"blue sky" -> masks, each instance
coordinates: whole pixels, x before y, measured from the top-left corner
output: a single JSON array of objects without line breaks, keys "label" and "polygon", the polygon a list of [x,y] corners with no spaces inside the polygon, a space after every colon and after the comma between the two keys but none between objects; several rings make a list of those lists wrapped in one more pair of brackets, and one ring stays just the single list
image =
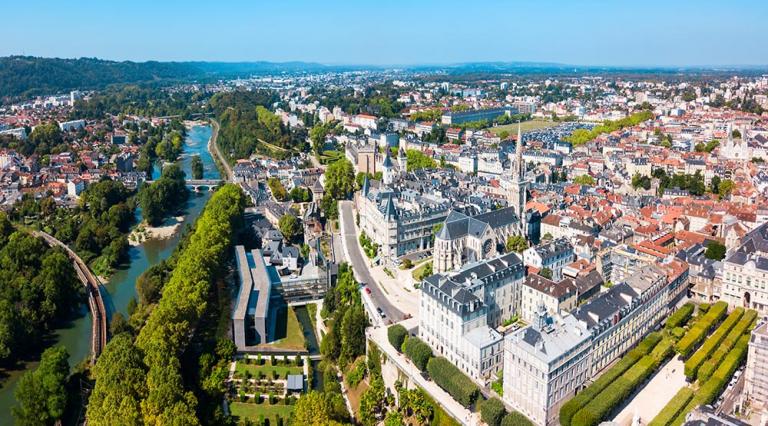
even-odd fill
[{"label": "blue sky", "polygon": [[0,30],[0,55],[21,54],[39,56],[74,57],[85,56],[119,60],[310,61],[331,64],[427,64],[481,61],[534,61],[586,65],[663,66],[716,65],[768,65],[768,0],[708,0],[582,1],[473,0],[349,1],[321,0],[243,1],[153,0],[111,1],[10,0],[2,6],[4,18]]}]

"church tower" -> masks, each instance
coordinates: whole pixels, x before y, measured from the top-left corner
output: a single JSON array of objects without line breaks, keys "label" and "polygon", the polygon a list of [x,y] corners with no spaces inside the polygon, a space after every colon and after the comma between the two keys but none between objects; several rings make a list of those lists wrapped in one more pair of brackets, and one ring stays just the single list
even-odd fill
[{"label": "church tower", "polygon": [[382,164],[382,172],[383,183],[386,185],[391,185],[394,180],[394,170],[393,172],[394,165],[392,162],[389,152],[389,149],[387,149],[384,160]]},{"label": "church tower", "polygon": [[401,145],[398,152],[398,163],[399,171],[401,175],[405,175],[407,171],[407,156],[405,151]]},{"label": "church tower", "polygon": [[520,121],[518,124],[518,133],[516,145],[516,154],[514,163],[512,169],[512,175],[510,193],[510,202],[519,218],[521,235],[527,238],[527,229],[525,209],[527,201],[527,187],[528,183],[525,179],[526,168],[523,158],[523,142]]}]

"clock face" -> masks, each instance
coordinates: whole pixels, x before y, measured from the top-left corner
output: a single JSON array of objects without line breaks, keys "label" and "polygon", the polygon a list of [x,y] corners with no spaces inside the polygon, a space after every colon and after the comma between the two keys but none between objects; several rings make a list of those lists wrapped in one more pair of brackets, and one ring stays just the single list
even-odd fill
[{"label": "clock face", "polygon": [[492,240],[488,239],[483,244],[483,254],[486,255],[490,254],[493,244]]}]

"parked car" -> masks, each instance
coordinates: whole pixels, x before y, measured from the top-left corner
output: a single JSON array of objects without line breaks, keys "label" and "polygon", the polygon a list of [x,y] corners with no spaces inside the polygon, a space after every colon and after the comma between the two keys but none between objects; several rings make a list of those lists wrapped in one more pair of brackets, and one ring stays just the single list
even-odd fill
[{"label": "parked car", "polygon": [[366,287],[365,289],[366,293],[371,294],[371,291],[369,287]]}]

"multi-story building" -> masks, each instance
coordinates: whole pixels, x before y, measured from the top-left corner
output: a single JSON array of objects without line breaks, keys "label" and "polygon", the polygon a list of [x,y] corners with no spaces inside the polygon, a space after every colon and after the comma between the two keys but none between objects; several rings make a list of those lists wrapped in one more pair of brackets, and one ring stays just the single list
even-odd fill
[{"label": "multi-story building", "polygon": [[536,274],[529,274],[526,279],[522,288],[521,301],[520,317],[529,324],[534,322],[542,305],[549,314],[558,314],[562,312],[569,312],[577,307],[578,289],[574,280],[570,278],[566,278],[560,282],[556,282],[540,276]]},{"label": "multi-story building", "polygon": [[526,249],[523,253],[524,262],[526,266],[531,266],[540,270],[546,268],[552,271],[552,277],[555,281],[559,281],[562,277],[562,269],[573,261],[574,254],[573,247],[567,238],[559,238],[546,243]]},{"label": "multi-story building", "polygon": [[362,189],[356,196],[357,204],[360,220],[359,225],[361,230],[375,243],[379,245],[383,258],[394,259],[412,252],[428,249],[433,246],[433,228],[444,221],[450,211],[450,204],[447,200],[427,194],[421,194],[407,189],[396,192],[384,186],[377,188],[370,188],[370,182],[366,179]]},{"label": "multi-story building", "polygon": [[723,279],[721,289],[721,299],[727,302],[732,306],[742,306],[756,310],[764,315],[768,313],[768,256],[768,222],[750,232],[742,238],[740,246],[725,259],[723,266]]},{"label": "multi-story building", "polygon": [[509,236],[519,235],[519,221],[513,207],[503,208],[471,217],[454,210],[447,216],[435,238],[433,261],[433,271],[438,272],[444,272],[460,268],[464,264],[491,258],[498,254],[498,246],[503,246]]},{"label": "multi-story building", "polygon": [[469,265],[450,275],[436,274],[426,278],[421,285],[419,337],[432,347],[435,353],[445,357],[481,384],[492,378],[502,367],[502,337],[494,328],[499,326],[503,320],[513,315],[519,308],[520,287],[524,279],[524,269],[518,256],[512,252],[482,262]]},{"label": "multi-story building", "polygon": [[569,314],[549,317],[543,309],[538,311],[534,324],[512,333],[506,337],[504,347],[504,361],[503,394],[505,400],[537,425],[558,425],[558,415],[561,405],[572,397],[577,389],[591,377],[591,335],[584,324]]},{"label": "multi-story building", "polygon": [[443,114],[441,118],[441,124],[446,125],[455,125],[464,123],[481,121],[485,120],[490,121],[497,119],[497,118],[506,114],[516,113],[518,109],[510,107],[503,108],[498,108],[474,110],[458,112],[449,111]]},{"label": "multi-story building", "polygon": [[744,392],[752,408],[756,411],[761,411],[765,412],[768,404],[768,323],[762,323],[753,329],[750,339],[745,374],[745,383]]}]

